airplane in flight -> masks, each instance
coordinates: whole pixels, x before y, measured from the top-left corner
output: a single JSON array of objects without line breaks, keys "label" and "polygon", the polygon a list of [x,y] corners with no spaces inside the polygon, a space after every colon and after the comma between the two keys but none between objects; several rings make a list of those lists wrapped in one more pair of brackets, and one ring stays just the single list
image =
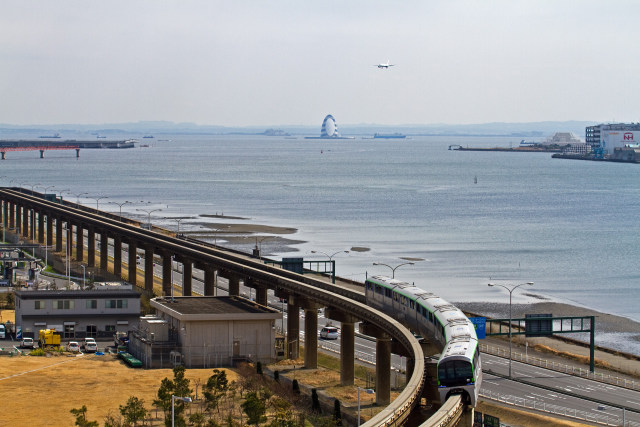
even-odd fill
[{"label": "airplane in flight", "polygon": [[396,64],[390,64],[390,62],[388,59],[386,63],[380,63],[374,66],[376,66],[380,69],[387,69],[390,67],[394,66]]}]

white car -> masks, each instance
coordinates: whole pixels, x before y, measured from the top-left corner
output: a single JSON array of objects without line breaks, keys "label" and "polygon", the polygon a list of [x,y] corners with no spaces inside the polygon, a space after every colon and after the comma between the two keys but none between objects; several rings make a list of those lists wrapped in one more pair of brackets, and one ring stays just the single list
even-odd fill
[{"label": "white car", "polygon": [[84,351],[87,353],[93,353],[97,352],[98,349],[97,344],[95,341],[88,341],[84,343]]},{"label": "white car", "polygon": [[85,337],[82,343],[82,347],[85,348],[88,343],[91,343],[96,344],[96,342],[94,338],[92,337]]},{"label": "white car", "polygon": [[337,327],[336,327],[327,326],[322,328],[320,334],[320,338],[325,339],[338,339],[339,333],[339,331]]},{"label": "white car", "polygon": [[67,351],[74,353],[79,353],[80,351],[80,346],[78,342],[74,341],[70,341],[67,346]]},{"label": "white car", "polygon": [[36,348],[36,342],[32,339],[34,338],[24,337],[21,342],[21,348]]}]

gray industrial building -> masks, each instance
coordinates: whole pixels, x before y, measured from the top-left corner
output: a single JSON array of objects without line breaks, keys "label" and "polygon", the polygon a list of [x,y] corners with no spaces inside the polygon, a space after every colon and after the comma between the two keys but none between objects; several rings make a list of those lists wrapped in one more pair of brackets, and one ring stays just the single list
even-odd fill
[{"label": "gray industrial building", "polygon": [[126,332],[137,327],[140,316],[140,294],[133,289],[130,284],[116,284],[98,285],[89,290],[42,290],[30,288],[15,291],[15,315],[16,333],[24,336],[37,337],[40,329],[57,329],[61,334],[63,339],[71,340],[87,337],[102,338],[111,337],[117,332]]},{"label": "gray industrial building", "polygon": [[281,318],[282,314],[278,311],[243,298],[234,296],[224,297],[159,297],[151,300],[151,307],[156,309],[156,316],[147,316],[140,318],[139,328],[129,335],[129,352],[141,361],[146,368],[165,368],[180,364],[188,368],[208,368],[222,366],[230,366],[239,361],[248,361],[270,363],[276,359],[276,333],[275,328],[276,320]]}]

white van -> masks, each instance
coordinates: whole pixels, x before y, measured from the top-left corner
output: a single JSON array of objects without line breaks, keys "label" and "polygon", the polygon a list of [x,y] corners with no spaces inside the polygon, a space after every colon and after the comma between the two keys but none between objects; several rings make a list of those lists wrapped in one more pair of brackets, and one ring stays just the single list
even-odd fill
[{"label": "white van", "polygon": [[5,326],[4,324],[0,324],[0,339],[5,339],[6,337],[6,331]]}]

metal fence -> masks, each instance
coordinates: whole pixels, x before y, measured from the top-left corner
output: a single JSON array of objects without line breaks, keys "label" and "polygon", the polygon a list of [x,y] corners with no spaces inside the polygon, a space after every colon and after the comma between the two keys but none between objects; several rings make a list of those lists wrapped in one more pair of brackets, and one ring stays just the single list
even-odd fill
[{"label": "metal fence", "polygon": [[[637,391],[640,390],[640,382],[632,379],[628,379],[597,372],[591,373],[588,369],[584,368],[552,361],[538,357],[516,352],[512,352],[512,360],[532,365],[541,367],[570,375],[577,376]],[[486,344],[479,344],[481,352],[507,358],[509,357],[509,349],[496,346],[490,346]]]}]

